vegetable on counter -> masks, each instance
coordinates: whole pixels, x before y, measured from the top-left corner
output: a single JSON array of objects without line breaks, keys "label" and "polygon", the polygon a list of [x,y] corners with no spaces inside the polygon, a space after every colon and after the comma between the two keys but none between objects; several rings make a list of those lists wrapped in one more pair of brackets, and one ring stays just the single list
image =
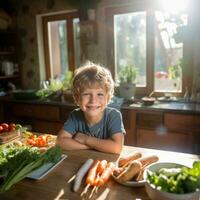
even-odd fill
[{"label": "vegetable on counter", "polygon": [[139,158],[143,156],[142,155],[140,152],[134,152],[134,153],[129,155],[125,157],[121,157],[119,160],[118,165],[120,167],[124,166],[122,167],[128,166],[128,165],[130,162]]},{"label": "vegetable on counter", "polygon": [[38,135],[33,133],[29,131],[25,131],[22,133],[22,137],[21,142],[26,145],[29,145],[35,147],[41,147],[48,148],[55,145],[56,140],[56,136],[51,134],[46,134]]},{"label": "vegetable on counter", "polygon": [[91,198],[94,193],[95,189],[97,193],[98,188],[106,184],[113,172],[115,167],[115,164],[106,160],[101,160],[103,161],[98,160],[94,160],[93,163],[89,169],[87,174],[86,179],[85,181],[86,185],[82,193],[81,192],[81,196],[86,195],[86,194],[88,191],[89,187],[93,187],[90,196],[89,194],[89,199]]},{"label": "vegetable on counter", "polygon": [[113,175],[117,178],[114,179],[116,180],[121,183],[122,183],[133,180],[135,181],[139,181],[143,179],[143,172],[145,168],[146,167],[151,164],[158,161],[159,160],[158,156],[154,155],[150,155],[142,156],[143,155],[139,152],[136,152],[126,157],[122,157],[119,159],[118,166],[114,171]]},{"label": "vegetable on counter", "polygon": [[90,168],[94,161],[93,159],[88,159],[81,167],[78,171],[75,177],[73,188],[73,191],[77,192],[79,189],[81,185],[81,183],[86,174]]},{"label": "vegetable on counter", "polygon": [[41,147],[47,147],[48,145],[48,138],[51,136],[47,135],[43,135],[35,136],[37,135],[32,135],[31,138],[27,139],[26,143],[27,141],[27,145],[28,144],[32,146]]},{"label": "vegetable on counter", "polygon": [[18,124],[12,123],[8,123],[10,124],[3,122],[5,123],[1,123],[0,126],[0,133],[2,133],[14,131],[19,130],[22,126]]},{"label": "vegetable on counter", "polygon": [[2,193],[8,190],[15,184],[20,181],[28,175],[28,174],[42,166],[46,163],[51,162],[55,162],[60,159],[62,152],[60,147],[56,146],[53,147],[49,149],[45,152],[41,153],[40,149],[36,147],[24,146],[6,145],[8,146],[1,147],[0,150],[0,176],[2,180],[0,186],[0,192]]},{"label": "vegetable on counter", "polygon": [[195,161],[192,168],[185,167],[179,168],[173,168],[169,169],[161,168],[158,172],[154,172],[148,171],[148,175],[147,177],[150,184],[154,185],[154,187],[160,190],[167,192],[181,194],[188,193],[200,190],[200,161]]}]

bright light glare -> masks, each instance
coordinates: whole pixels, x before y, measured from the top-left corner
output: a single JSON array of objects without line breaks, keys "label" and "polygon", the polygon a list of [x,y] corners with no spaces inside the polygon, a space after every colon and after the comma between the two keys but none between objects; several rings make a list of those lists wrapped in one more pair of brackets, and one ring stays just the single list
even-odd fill
[{"label": "bright light glare", "polygon": [[164,9],[167,11],[169,11],[173,13],[178,13],[180,11],[186,10],[188,6],[189,0],[162,0],[162,4]]}]

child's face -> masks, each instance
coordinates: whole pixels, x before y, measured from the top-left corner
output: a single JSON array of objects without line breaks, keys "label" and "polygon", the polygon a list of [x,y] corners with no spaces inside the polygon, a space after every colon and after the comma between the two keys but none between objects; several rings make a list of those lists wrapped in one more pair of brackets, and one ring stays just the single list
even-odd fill
[{"label": "child's face", "polygon": [[82,92],[80,96],[79,101],[78,103],[81,109],[84,113],[86,115],[89,117],[97,117],[101,115],[102,115],[103,112],[108,103],[109,96],[108,95],[106,91],[107,90],[102,88],[98,88],[94,87],[96,88],[90,88],[86,89]]}]

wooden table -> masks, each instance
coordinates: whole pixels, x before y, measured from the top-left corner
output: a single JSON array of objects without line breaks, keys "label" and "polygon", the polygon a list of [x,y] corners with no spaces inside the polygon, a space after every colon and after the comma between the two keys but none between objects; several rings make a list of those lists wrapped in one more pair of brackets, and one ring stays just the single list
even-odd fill
[{"label": "wooden table", "polygon": [[[77,171],[83,162],[84,163],[88,158],[99,159],[99,160],[106,159],[112,161],[116,161],[118,157],[117,155],[101,153],[96,151],[88,150],[80,151],[65,151],[64,153],[68,155],[68,156],[65,160],[46,176],[42,179],[37,181],[29,179],[25,179],[18,183],[11,189],[7,192],[0,195],[0,199],[5,200],[66,200],[72,200],[81,199],[80,194],[83,190],[84,184],[78,193],[72,192],[72,188],[73,182],[67,184],[67,182]],[[112,179],[110,179],[106,186],[98,190],[97,194],[94,195],[92,199],[102,200],[106,199],[107,200],[149,200],[146,192],[144,187],[129,187],[121,185],[117,183]],[[145,155],[150,154],[154,154],[158,155],[161,161],[168,161],[175,162],[189,166],[192,166],[193,161],[200,160],[200,155],[189,154],[163,151],[148,149],[126,146],[123,147],[122,155],[126,155],[135,151],[140,151]]]}]

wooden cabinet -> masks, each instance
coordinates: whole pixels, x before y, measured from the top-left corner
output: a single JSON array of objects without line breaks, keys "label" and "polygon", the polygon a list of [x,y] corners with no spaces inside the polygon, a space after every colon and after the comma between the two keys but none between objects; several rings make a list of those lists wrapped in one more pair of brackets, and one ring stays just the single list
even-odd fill
[{"label": "wooden cabinet", "polygon": [[63,123],[59,122],[55,122],[42,120],[38,120],[34,119],[32,122],[32,126],[33,128],[36,132],[45,133],[55,134],[56,135],[62,127],[63,125]]},{"label": "wooden cabinet", "polygon": [[186,132],[199,133],[200,135],[200,116],[196,115],[186,114],[182,115],[184,114],[169,113],[166,113],[164,119],[165,124],[168,129],[168,130],[172,131],[177,130],[180,132]]},{"label": "wooden cabinet", "polygon": [[67,119],[69,115],[72,111],[74,108],[75,110],[75,107],[71,107],[67,106],[67,107],[62,106],[61,108],[60,106],[60,120],[64,123]]},{"label": "wooden cabinet", "polygon": [[163,123],[163,113],[159,112],[150,112],[146,111],[144,112],[138,112],[136,113],[137,117],[137,127],[156,128],[162,125]]},{"label": "wooden cabinet", "polygon": [[12,106],[12,114],[16,115],[14,116],[25,117],[37,119],[42,119],[54,121],[59,121],[60,117],[60,114],[59,107],[55,106],[43,105],[37,105],[21,104],[17,104]]},{"label": "wooden cabinet", "polygon": [[38,132],[57,134],[58,132],[62,127],[64,122],[67,118],[69,114],[74,108],[75,107],[68,107],[66,108],[62,106],[47,105],[41,104],[22,103],[18,103],[14,102],[16,103],[8,103],[4,106],[5,108],[4,112],[5,114],[5,121],[10,122],[15,121],[13,122],[19,123],[23,125],[31,125],[33,131]]},{"label": "wooden cabinet", "polygon": [[131,112],[133,111],[129,109],[122,109],[121,111],[124,125],[126,132],[126,134],[124,138],[124,143],[127,145],[135,146],[136,144],[136,139],[135,135],[136,137],[135,131],[136,133],[136,117],[135,112]]},{"label": "wooden cabinet", "polygon": [[[191,151],[187,151],[187,152],[191,152],[200,153],[200,115],[184,114],[170,113],[166,113],[164,119],[164,121],[165,125],[169,132],[177,132],[182,134],[185,135],[186,143],[185,149],[187,149],[188,146]],[[177,145],[181,143],[178,140]]]},{"label": "wooden cabinet", "polygon": [[[196,114],[197,115],[160,110],[148,110],[129,108],[122,108],[121,111],[124,125],[126,132],[124,145],[126,145],[157,149],[193,153],[200,153],[200,115]],[[10,122],[13,121],[17,123],[21,123],[23,125],[31,125],[33,131],[47,133],[57,134],[62,127],[68,116],[76,107],[75,105],[71,106],[67,105],[56,105],[41,103],[39,104],[19,102],[5,102],[0,108],[2,114],[4,111],[4,121]]]},{"label": "wooden cabinet", "polygon": [[151,130],[143,129],[139,128],[138,130],[137,128],[137,146],[149,148],[152,148],[166,150],[174,151],[187,152],[191,152],[193,148],[192,146],[193,138],[192,134],[176,132],[171,132],[155,130]]},{"label": "wooden cabinet", "polygon": [[171,112],[159,111],[132,111],[136,113],[136,142],[137,146],[151,148],[167,150],[184,152],[193,153],[200,153],[200,136],[199,138],[200,132],[200,116],[197,115],[179,114]]},{"label": "wooden cabinet", "polygon": [[8,86],[8,82],[11,82],[18,86],[20,86],[20,71],[19,67],[20,53],[20,44],[16,30],[15,31],[9,30],[10,31],[5,30],[1,30],[0,33],[0,83],[3,88],[7,87]]}]

